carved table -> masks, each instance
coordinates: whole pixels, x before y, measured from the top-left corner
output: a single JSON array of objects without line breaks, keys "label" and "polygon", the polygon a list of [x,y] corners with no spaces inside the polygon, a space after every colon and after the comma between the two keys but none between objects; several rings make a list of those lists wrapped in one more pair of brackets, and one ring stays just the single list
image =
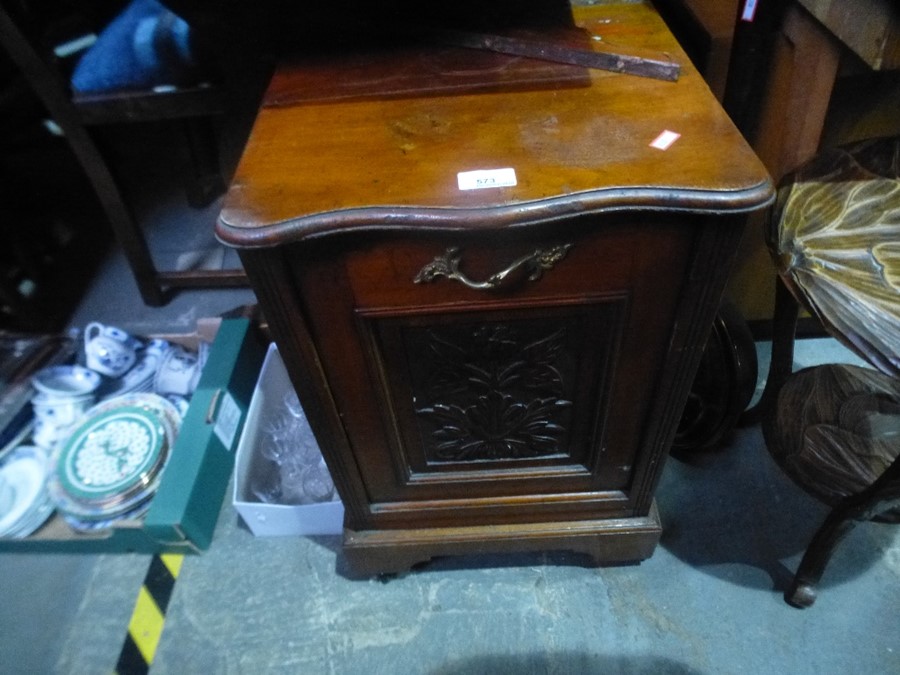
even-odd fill
[{"label": "carved table", "polygon": [[567,36],[586,48],[678,62],[682,72],[675,82],[436,45],[408,45],[364,55],[337,55],[282,65],[273,78],[216,226],[219,238],[237,248],[346,506],[344,552],[351,567],[361,574],[400,571],[435,555],[571,548],[601,562],[637,561],[651,555],[661,532],[653,494],[727,277],[746,213],[764,207],[773,196],[769,177],[648,3],[575,7]]}]

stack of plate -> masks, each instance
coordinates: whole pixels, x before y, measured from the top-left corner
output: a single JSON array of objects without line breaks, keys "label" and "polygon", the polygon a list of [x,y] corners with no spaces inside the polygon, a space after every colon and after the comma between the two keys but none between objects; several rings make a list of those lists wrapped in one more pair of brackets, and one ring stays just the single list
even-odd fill
[{"label": "stack of plate", "polygon": [[83,420],[55,452],[49,482],[50,496],[64,519],[74,528],[80,530],[93,530],[105,528],[120,520],[140,517],[146,512],[158,488],[161,476],[180,427],[181,419],[177,409],[166,399],[154,394],[134,393],[99,403],[86,413]]},{"label": "stack of plate", "polygon": [[0,467],[0,537],[20,538],[28,536],[38,529],[49,517],[54,507],[47,490],[47,459],[45,453],[39,448],[28,446],[21,446],[11,452]]}]

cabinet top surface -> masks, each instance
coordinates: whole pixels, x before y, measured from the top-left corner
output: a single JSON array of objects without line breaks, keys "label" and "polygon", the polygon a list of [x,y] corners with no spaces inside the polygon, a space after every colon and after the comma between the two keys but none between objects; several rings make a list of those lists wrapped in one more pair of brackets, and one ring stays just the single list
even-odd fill
[{"label": "cabinet top surface", "polygon": [[[654,10],[645,3],[573,6],[574,29],[579,47],[680,64],[680,76],[675,82],[459,48],[427,46],[361,57],[349,56],[282,65],[274,75],[224,203],[217,230],[222,240],[240,246],[258,246],[354,228],[383,227],[487,228],[519,225],[604,209],[643,208],[713,212],[738,212],[759,209],[770,201],[773,187],[763,166],[731,122]],[[481,178],[501,186],[472,189]],[[672,143],[663,149],[652,144],[660,137]],[[474,176],[467,172],[507,170]]]}]

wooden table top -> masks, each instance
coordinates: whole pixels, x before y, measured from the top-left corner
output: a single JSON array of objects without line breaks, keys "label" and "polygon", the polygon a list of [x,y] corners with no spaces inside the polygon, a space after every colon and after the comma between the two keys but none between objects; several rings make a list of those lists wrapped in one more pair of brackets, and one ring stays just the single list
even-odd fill
[{"label": "wooden table top", "polygon": [[[680,78],[674,82],[455,48],[426,45],[363,57],[352,55],[282,65],[275,74],[225,200],[216,232],[223,241],[238,246],[265,246],[341,230],[376,227],[469,229],[509,227],[607,209],[656,209],[730,213],[760,209],[772,199],[772,185],[767,172],[721,108],[650,4],[643,3],[573,6],[574,36],[589,49],[676,62],[681,65]],[[460,189],[459,173],[512,168],[516,185],[486,189]],[[679,134],[666,150],[650,146],[664,132]]]}]

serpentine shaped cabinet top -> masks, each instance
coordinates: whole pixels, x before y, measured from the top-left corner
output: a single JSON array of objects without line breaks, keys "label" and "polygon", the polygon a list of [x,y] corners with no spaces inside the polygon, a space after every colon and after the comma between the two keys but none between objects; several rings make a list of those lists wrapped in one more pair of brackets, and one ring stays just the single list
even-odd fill
[{"label": "serpentine shaped cabinet top", "polygon": [[747,212],[765,207],[773,196],[769,177],[648,2],[573,6],[567,24],[511,34],[519,45],[553,44],[567,54],[595,51],[679,66],[676,81],[453,46],[440,31],[441,44],[400,40],[390,47],[312,57],[281,65],[271,83],[220,215],[217,236],[238,249],[346,507],[344,552],[351,567],[362,574],[397,571],[438,554],[564,548],[585,552],[597,561],[639,560],[651,554],[661,531],[652,496],[727,276]]}]

